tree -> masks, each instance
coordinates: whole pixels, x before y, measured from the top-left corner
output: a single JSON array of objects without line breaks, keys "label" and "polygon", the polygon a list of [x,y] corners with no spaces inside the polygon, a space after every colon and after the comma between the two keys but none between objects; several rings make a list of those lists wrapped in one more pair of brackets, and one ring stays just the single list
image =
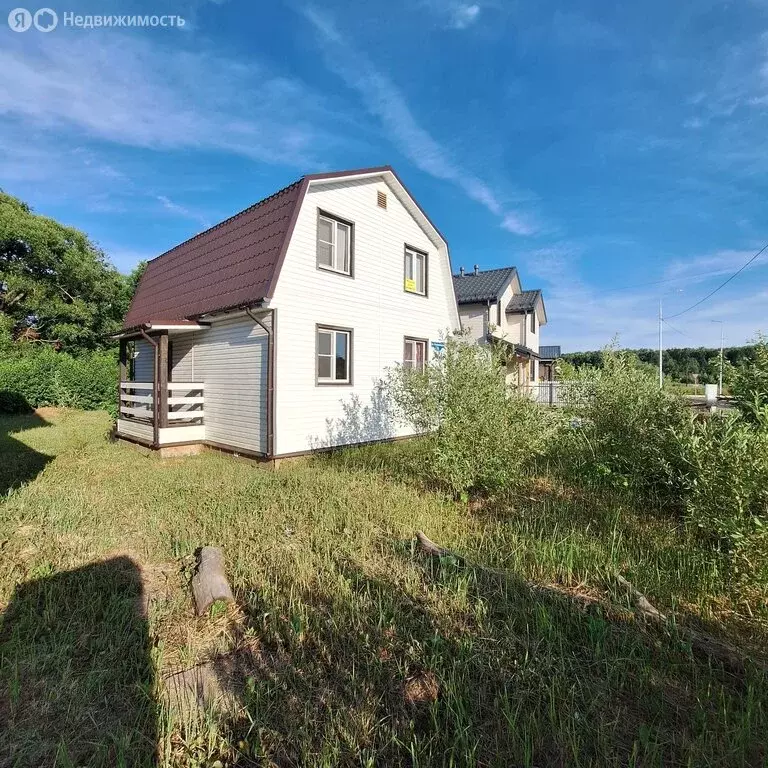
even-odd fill
[{"label": "tree", "polygon": [[71,351],[102,348],[111,344],[110,335],[118,331],[131,299],[135,285],[134,277],[123,276],[108,261],[103,251],[93,244],[83,232],[33,212],[24,202],[0,191],[0,334],[17,340],[21,338]]}]

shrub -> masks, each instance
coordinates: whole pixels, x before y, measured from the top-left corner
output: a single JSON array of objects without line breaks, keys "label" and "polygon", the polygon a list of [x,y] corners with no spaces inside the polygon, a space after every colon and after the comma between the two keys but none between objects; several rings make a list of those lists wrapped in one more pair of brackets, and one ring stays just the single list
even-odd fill
[{"label": "shrub", "polygon": [[424,471],[431,480],[459,494],[472,489],[492,491],[511,484],[542,452],[553,426],[552,414],[545,414],[535,403],[505,386],[505,361],[500,353],[488,347],[469,344],[460,335],[447,338],[444,352],[419,372],[399,366],[389,374],[388,389],[397,415],[417,431],[429,434],[425,442]]},{"label": "shrub", "polygon": [[731,388],[736,406],[745,418],[752,423],[762,425],[768,429],[768,337],[758,334],[754,350],[754,360],[743,364],[733,372]]},{"label": "shrub", "polygon": [[685,475],[687,487],[685,496],[687,519],[694,525],[701,536],[711,541],[731,556],[731,564],[739,574],[752,574],[759,569],[765,570],[768,562],[768,429],[757,427],[736,414],[722,417],[714,417],[696,423],[684,441],[684,451],[689,465]]},{"label": "shrub", "polygon": [[667,390],[660,389],[655,375],[632,354],[609,347],[603,353],[603,363],[601,368],[583,367],[574,372],[572,382],[564,392],[570,411],[579,417],[553,448],[553,453],[567,473],[578,475],[579,481],[627,488],[653,500],[675,500],[679,505],[685,461],[680,437],[692,428],[692,417],[682,400]]},{"label": "shrub", "polygon": [[78,408],[87,410],[106,409],[114,416],[116,412],[117,362],[114,352],[92,352],[76,357],[45,347],[14,356],[7,356],[0,361],[0,390],[3,394],[3,400],[0,406],[5,412],[22,412],[25,407],[57,406]]}]

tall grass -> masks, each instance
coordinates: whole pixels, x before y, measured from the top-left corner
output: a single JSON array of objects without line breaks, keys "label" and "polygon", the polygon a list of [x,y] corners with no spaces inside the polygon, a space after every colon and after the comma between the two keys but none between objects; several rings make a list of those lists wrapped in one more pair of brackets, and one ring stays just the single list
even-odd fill
[{"label": "tall grass", "polygon": [[[417,442],[355,450],[286,465],[274,471],[210,452],[180,461],[161,461],[105,439],[108,420],[103,414],[61,411],[3,421],[8,434],[1,451],[31,465],[26,484],[0,502],[0,606],[0,765],[225,765],[521,765],[763,765],[768,753],[768,723],[765,664],[766,612],[761,593],[735,590],[719,556],[669,519],[662,508],[635,503],[619,489],[581,488],[555,475],[519,477],[515,487],[465,503],[419,479],[413,463],[424,447]],[[187,582],[197,545],[222,545],[238,604],[208,617],[194,618]],[[139,576],[143,608],[131,613],[128,593],[107,579],[99,603],[77,602],[91,590],[79,575],[116,560]],[[674,620],[667,626],[648,625],[636,619],[612,578],[619,570]],[[692,649],[677,625],[694,626],[730,643],[746,660],[737,670]],[[200,685],[232,700],[224,712],[223,697],[186,710],[168,692],[193,669]],[[467,559],[427,559],[412,543],[416,528]],[[54,607],[62,602],[75,610],[85,643],[72,643],[72,617]],[[36,612],[47,620],[21,625],[16,617]],[[44,625],[46,632],[30,643],[29,632]],[[70,706],[50,707],[67,692]]]}]

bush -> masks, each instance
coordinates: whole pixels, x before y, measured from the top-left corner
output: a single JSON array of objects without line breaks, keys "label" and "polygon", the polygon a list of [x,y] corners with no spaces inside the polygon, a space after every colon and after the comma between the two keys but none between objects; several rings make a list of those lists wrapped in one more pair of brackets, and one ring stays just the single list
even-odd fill
[{"label": "bush", "polygon": [[743,363],[734,371],[731,388],[736,406],[746,420],[754,424],[759,424],[768,429],[768,337],[759,333],[754,350],[754,361]]},{"label": "bush", "polygon": [[697,423],[683,444],[689,466],[686,475],[687,487],[685,496],[687,518],[696,528],[700,535],[716,544],[721,549],[731,555],[731,564],[739,574],[751,574],[760,569],[766,570],[768,562],[768,429],[757,427],[745,421],[741,416],[735,414],[722,417],[713,417]]},{"label": "bush", "polygon": [[493,491],[512,484],[542,452],[552,428],[554,414],[546,413],[527,397],[521,396],[506,386],[504,360],[500,354],[488,347],[469,344],[460,336],[447,338],[444,352],[420,372],[398,366],[389,376],[388,389],[397,415],[417,431],[428,434],[425,444],[424,469],[430,479],[459,495],[471,489]]},{"label": "bush", "polygon": [[578,417],[553,447],[553,454],[567,474],[578,476],[579,481],[629,489],[653,500],[674,500],[679,506],[685,460],[679,437],[692,429],[692,416],[683,401],[667,390],[660,389],[655,375],[631,353],[608,348],[603,353],[603,363],[601,368],[583,367],[574,372],[572,382],[564,391],[569,410]]},{"label": "bush", "polygon": [[4,393],[0,408],[6,412],[22,412],[25,407],[59,406],[91,410],[104,409],[116,415],[117,365],[116,355],[112,352],[92,352],[76,357],[47,348],[40,348],[0,360],[0,392]]}]

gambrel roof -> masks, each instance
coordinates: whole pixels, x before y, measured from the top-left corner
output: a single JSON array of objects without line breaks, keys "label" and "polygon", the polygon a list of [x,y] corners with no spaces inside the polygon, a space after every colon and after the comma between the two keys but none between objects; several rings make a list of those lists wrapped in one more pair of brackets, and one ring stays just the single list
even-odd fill
[{"label": "gambrel roof", "polygon": [[356,178],[382,176],[407,198],[412,214],[418,218],[433,240],[447,248],[445,240],[390,166],[307,175],[230,218],[178,245],[149,262],[124,321],[124,330],[134,329],[152,323],[183,323],[211,313],[254,305],[273,296],[277,280],[306,191],[311,183]]}]

